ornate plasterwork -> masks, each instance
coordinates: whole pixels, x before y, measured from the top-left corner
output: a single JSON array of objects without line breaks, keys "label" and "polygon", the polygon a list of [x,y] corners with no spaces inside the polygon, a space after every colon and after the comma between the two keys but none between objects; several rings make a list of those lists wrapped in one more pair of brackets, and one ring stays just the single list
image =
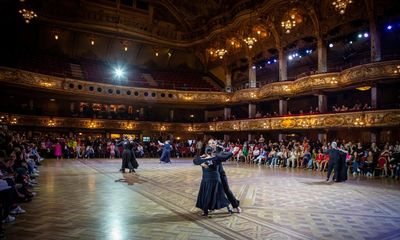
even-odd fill
[{"label": "ornate plasterwork", "polygon": [[217,92],[183,91],[163,89],[142,88],[122,86],[57,77],[8,68],[0,68],[0,82],[5,84],[23,86],[30,88],[36,88],[48,91],[69,94],[78,94],[84,96],[102,99],[107,98],[111,100],[120,99],[145,103],[152,102],[160,104],[164,103],[206,105],[212,104],[223,105],[234,103],[275,99],[295,96],[301,94],[310,94],[318,90],[336,89],[354,85],[366,84],[370,84],[377,80],[382,81],[399,78],[400,74],[398,70],[400,64],[400,60],[371,63],[350,68],[340,72],[318,74],[300,78],[294,81],[287,81],[277,82],[265,85],[260,88],[253,88],[240,90],[233,93]]},{"label": "ornate plasterwork", "polygon": [[233,131],[273,130],[296,129],[346,128],[353,127],[361,128],[359,127],[371,127],[394,126],[400,125],[400,110],[396,109],[397,110],[382,110],[376,111],[356,112],[312,115],[298,116],[279,117],[255,119],[232,121],[227,121],[211,123],[208,123],[210,131],[218,131],[222,132]]},{"label": "ornate plasterwork", "polygon": [[164,132],[219,132],[242,131],[263,131],[274,130],[297,129],[305,129],[350,128],[362,128],[379,127],[400,126],[400,109],[394,109],[392,110],[384,110],[327,114],[265,118],[244,120],[226,121],[193,124],[189,123],[172,123],[119,120],[90,119],[78,118],[56,118],[20,115],[0,114],[5,119],[10,119],[9,124],[14,125],[59,128],[92,129],[117,130],[128,131],[141,131],[145,129],[149,131]]}]

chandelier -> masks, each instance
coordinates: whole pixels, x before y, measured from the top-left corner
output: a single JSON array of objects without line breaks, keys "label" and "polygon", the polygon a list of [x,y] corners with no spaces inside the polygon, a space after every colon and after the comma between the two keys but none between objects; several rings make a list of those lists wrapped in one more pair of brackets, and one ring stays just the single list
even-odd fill
[{"label": "chandelier", "polygon": [[209,54],[212,58],[216,58],[223,59],[223,58],[228,52],[227,48],[223,45],[225,45],[225,40],[221,39],[217,39],[211,48],[207,49],[207,50]]},{"label": "chandelier", "polygon": [[19,12],[23,17],[24,18],[26,23],[29,24],[32,19],[38,16],[37,15],[33,10],[20,9],[22,10],[19,10]]},{"label": "chandelier", "polygon": [[247,44],[249,49],[252,49],[255,44],[257,41],[258,40],[254,37],[249,36],[245,38],[244,37],[244,42]]},{"label": "chandelier", "polygon": [[228,38],[226,42],[227,48],[231,50],[236,50],[241,48],[241,44],[240,40],[236,37],[230,37],[232,38]]},{"label": "chandelier", "polygon": [[216,49],[215,51],[215,55],[221,59],[222,59],[227,52],[227,50],[223,48],[219,48],[221,49]]},{"label": "chandelier", "polygon": [[346,9],[348,5],[352,3],[352,0],[334,0],[332,3],[332,5],[336,8],[334,9],[340,13],[340,14],[344,14]]},{"label": "chandelier", "polygon": [[253,30],[253,33],[257,35],[258,38],[268,38],[270,35],[271,34],[267,31],[265,26],[260,24],[256,25],[255,25],[252,30]]},{"label": "chandelier", "polygon": [[293,28],[298,24],[302,22],[302,19],[297,10],[298,9],[292,9],[291,11],[287,13],[281,23],[281,25],[285,31],[286,33],[290,33]]}]

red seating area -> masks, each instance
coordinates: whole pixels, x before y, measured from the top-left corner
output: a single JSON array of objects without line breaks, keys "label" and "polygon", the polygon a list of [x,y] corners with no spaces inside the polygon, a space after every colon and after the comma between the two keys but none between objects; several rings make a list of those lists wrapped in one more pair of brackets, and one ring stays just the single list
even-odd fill
[{"label": "red seating area", "polygon": [[93,82],[98,82],[112,84],[140,87],[151,87],[142,76],[141,71],[131,69],[133,68],[124,69],[125,73],[123,77],[119,78],[119,79],[114,76],[114,68],[110,65],[99,61],[87,60],[81,60],[81,67],[86,79]]},{"label": "red seating area", "polygon": [[[78,60],[71,59],[64,57],[56,57],[48,55],[39,55],[27,58],[21,58],[17,63],[17,67],[25,70],[56,76],[83,79],[94,82],[104,83],[128,86],[151,88],[175,89],[179,90],[198,91],[220,91],[219,88],[203,78],[204,74],[196,72],[180,72],[144,70],[138,69],[133,66],[125,66],[124,68],[125,76],[118,79],[114,75],[114,69],[112,65],[100,61],[84,59]],[[76,76],[77,67],[79,72],[79,65],[80,67],[82,77]],[[153,79],[143,77],[145,73],[150,74]],[[72,75],[70,63],[73,63],[74,67],[74,73]]]},{"label": "red seating area", "polygon": [[22,57],[18,59],[17,65],[22,69],[34,72],[50,75],[64,77],[71,77],[71,73],[68,60],[64,58],[61,58],[48,55],[39,55],[41,56]]},{"label": "red seating area", "polygon": [[152,71],[151,74],[154,80],[160,88],[169,89],[187,90],[202,91],[221,91],[217,87],[211,86],[213,85],[203,79],[203,74],[199,73],[191,72],[172,72],[156,71]]}]

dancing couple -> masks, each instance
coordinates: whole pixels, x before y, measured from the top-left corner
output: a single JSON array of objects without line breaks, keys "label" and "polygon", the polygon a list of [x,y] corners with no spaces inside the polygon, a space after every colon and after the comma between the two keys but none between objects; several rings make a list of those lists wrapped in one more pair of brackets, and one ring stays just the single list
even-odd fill
[{"label": "dancing couple", "polygon": [[338,148],[336,142],[332,142],[331,145],[331,149],[328,150],[329,158],[328,167],[327,180],[325,181],[330,181],[330,177],[333,170],[334,172],[333,181],[338,182],[343,182],[347,180],[347,166],[346,159],[347,151]]},{"label": "dancing couple", "polygon": [[229,205],[231,204],[238,214],[242,211],[239,206],[240,202],[234,196],[229,187],[225,171],[224,171],[222,163],[233,156],[231,152],[225,152],[217,148],[217,142],[211,139],[208,147],[206,147],[204,155],[196,157],[193,161],[195,165],[200,165],[202,168],[203,174],[199,192],[196,205],[199,208],[203,210],[203,216],[208,216],[209,212],[215,210],[227,207],[229,213],[233,213],[232,209]]},{"label": "dancing couple", "polygon": [[135,144],[132,137],[129,137],[129,138],[125,136],[123,141],[120,142],[115,145],[117,146],[121,146],[123,147],[122,158],[122,163],[120,171],[125,174],[125,169],[128,168],[130,173],[131,172],[135,172],[135,169],[137,169],[139,165],[136,159],[134,151]]},{"label": "dancing couple", "polygon": [[160,143],[162,142],[158,141],[159,146],[163,146],[162,151],[160,159],[160,164],[163,163],[170,163],[171,165],[170,155],[171,147],[170,140],[167,139],[164,143]]}]

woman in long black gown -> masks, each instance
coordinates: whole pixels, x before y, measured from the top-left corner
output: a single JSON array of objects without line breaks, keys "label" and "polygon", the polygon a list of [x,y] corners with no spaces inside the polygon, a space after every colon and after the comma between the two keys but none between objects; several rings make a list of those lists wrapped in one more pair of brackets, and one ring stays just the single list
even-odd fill
[{"label": "woman in long black gown", "polygon": [[120,171],[124,173],[126,168],[130,169],[129,170],[129,172],[135,172],[134,168],[135,169],[138,168],[138,164],[135,157],[133,149],[134,145],[132,141],[132,139],[126,139],[125,137],[124,141],[121,142],[117,144],[117,146],[121,146],[123,147],[122,160],[122,165]]},{"label": "woman in long black gown", "polygon": [[[215,210],[223,208],[228,207],[230,203],[229,202],[225,195],[219,171],[220,164],[219,163],[225,159],[219,158],[211,155],[213,151],[211,147],[207,147],[205,151],[206,155],[202,157],[198,157],[193,160],[194,165],[201,165],[203,173],[199,193],[197,198],[196,207],[197,207],[203,210],[203,216],[208,216],[209,211]],[[233,212],[229,208],[228,209],[229,212]]]}]

